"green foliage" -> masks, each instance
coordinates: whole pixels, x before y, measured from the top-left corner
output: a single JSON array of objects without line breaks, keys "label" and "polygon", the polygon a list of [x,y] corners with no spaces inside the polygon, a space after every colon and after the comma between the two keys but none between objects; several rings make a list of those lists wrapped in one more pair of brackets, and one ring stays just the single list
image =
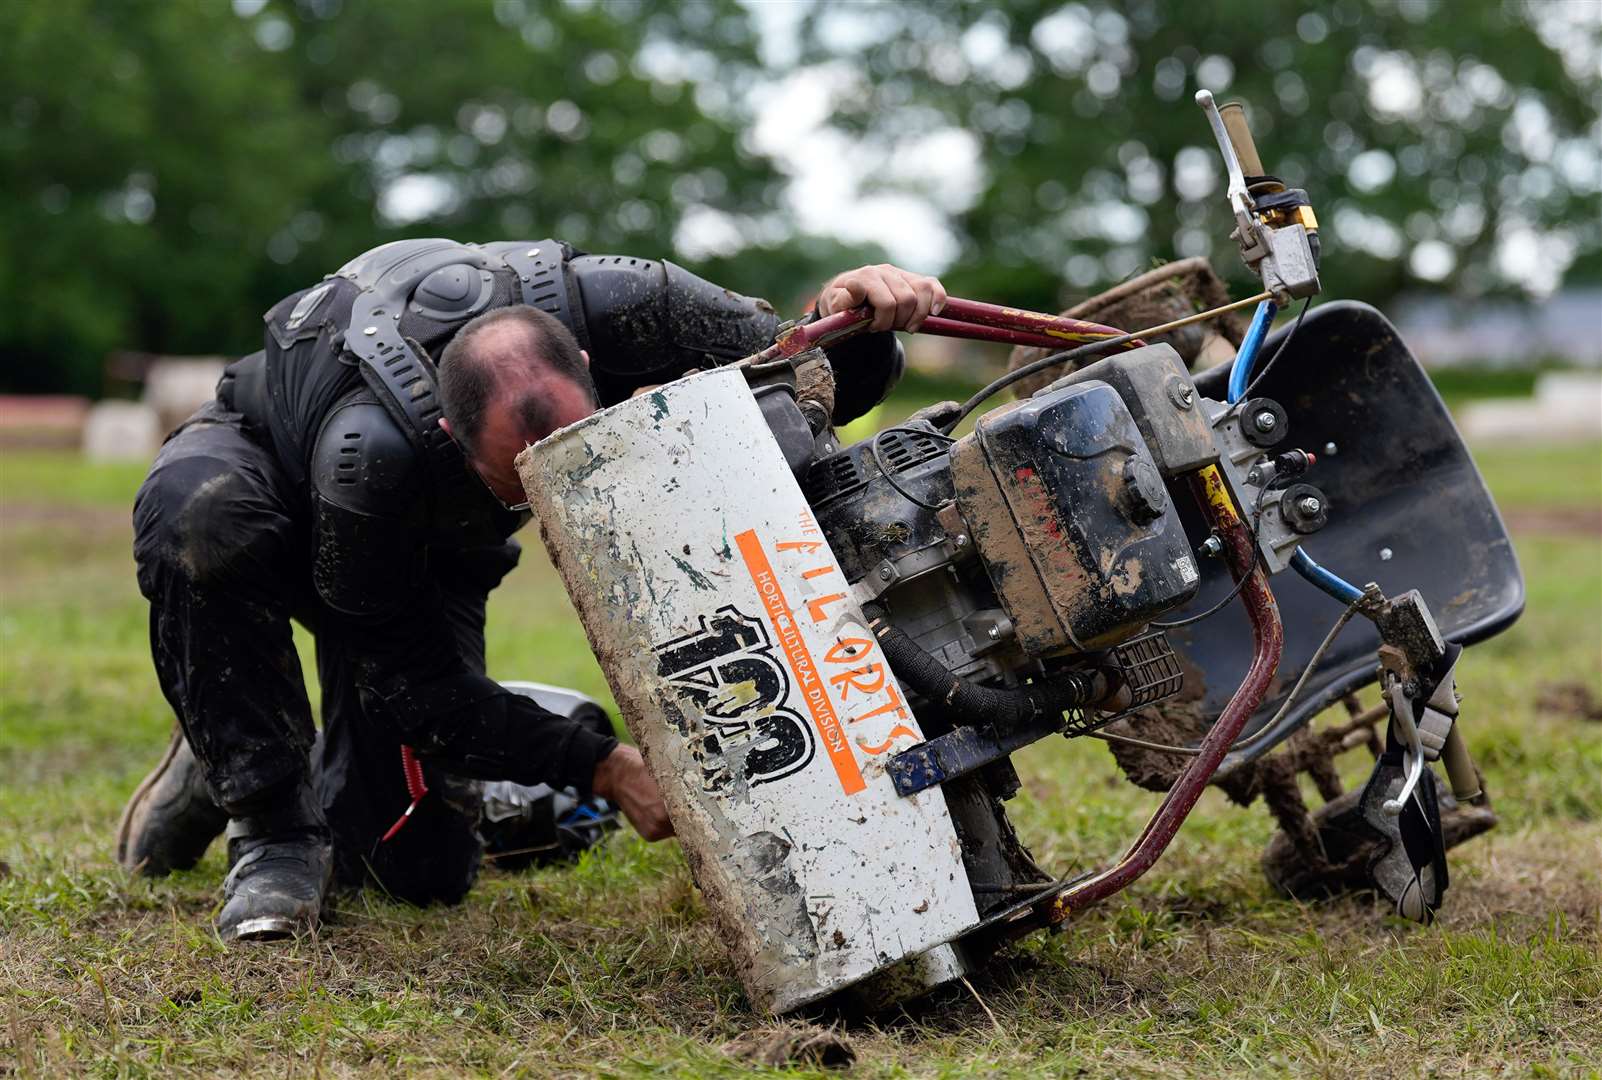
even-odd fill
[{"label": "green foliage", "polygon": [[[467,240],[556,235],[588,250],[669,253],[686,214],[717,212],[736,228],[773,204],[781,177],[740,143],[745,91],[757,70],[751,21],[732,0],[614,4],[463,0],[402,3],[237,0],[228,5],[125,0],[0,4],[0,173],[7,177],[8,210],[0,219],[0,357],[0,389],[99,391],[103,356],[112,349],[238,354],[260,347],[260,314],[272,303],[378,243],[413,235],[448,235]],[[780,288],[778,275],[757,273],[746,287]],[[788,301],[801,286],[793,273],[773,298]]]},{"label": "green foliage", "polygon": [[[8,197],[0,234],[0,390],[100,392],[103,359],[113,350],[238,354],[259,347],[262,311],[379,242],[427,234],[475,240],[556,235],[588,250],[673,255],[691,268],[791,310],[830,271],[883,254],[866,246],[797,235],[782,198],[788,179],[749,138],[754,89],[787,73],[763,69],[753,4],[739,0],[216,0],[60,0],[0,4],[0,170]],[[1049,309],[1163,259],[1210,250],[1220,268],[1237,270],[1217,189],[1202,192],[1215,153],[1190,95],[1200,80],[1254,103],[1253,122],[1268,164],[1310,191],[1324,223],[1326,292],[1378,302],[1425,279],[1464,292],[1546,284],[1569,258],[1576,276],[1602,273],[1602,228],[1597,221],[1597,22],[1556,18],[1584,6],[1476,0],[1347,0],[1190,3],[1029,0],[875,4],[822,0],[803,19],[803,63],[826,62],[836,89],[833,125],[869,136],[842,169],[871,173],[870,187],[906,184],[890,166],[937,131],[964,130],[978,143],[982,180],[971,206],[936,165],[911,186],[953,215],[962,250],[946,278],[953,291]],[[1513,281],[1493,264],[1495,244],[1517,234],[1539,272]]]},{"label": "green foliage", "polygon": [[0,99],[9,111],[0,130],[0,174],[6,175],[7,211],[0,218],[0,284],[0,353],[5,359],[0,385],[12,389],[65,388],[96,391],[103,354],[115,348],[159,347],[177,352],[248,348],[260,314],[260,255],[273,231],[294,217],[328,168],[325,155],[309,151],[328,139],[322,118],[298,108],[295,73],[253,42],[249,26],[220,4],[64,0],[0,5]]},{"label": "green foliage", "polygon": [[[1217,151],[1193,95],[1201,85],[1246,103],[1266,168],[1309,192],[1323,225],[1325,293],[1382,303],[1405,285],[1438,282],[1468,292],[1544,284],[1537,279],[1509,280],[1491,265],[1497,238],[1520,229],[1552,229],[1540,257],[1571,249],[1594,277],[1602,241],[1594,210],[1602,172],[1595,150],[1602,26],[1594,18],[1565,21],[1565,4],[1510,4],[1497,0],[1281,0],[1187,3],[1033,0],[884,5],[867,12],[849,0],[825,0],[807,20],[810,58],[846,57],[862,81],[838,99],[833,122],[862,134],[890,156],[941,129],[959,127],[978,140],[984,175],[977,200],[956,219],[965,251],[945,281],[954,291],[1047,308],[1103,288],[1160,260],[1210,252],[1218,269],[1242,274],[1232,248]],[[1568,66],[1558,56],[1564,33],[1590,42]],[[1411,250],[1427,242],[1428,254],[1410,271]]]}]

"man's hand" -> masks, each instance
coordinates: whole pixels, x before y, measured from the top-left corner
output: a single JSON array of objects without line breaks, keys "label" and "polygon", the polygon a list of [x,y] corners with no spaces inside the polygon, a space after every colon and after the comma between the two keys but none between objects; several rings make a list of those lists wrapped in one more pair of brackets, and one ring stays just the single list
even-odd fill
[{"label": "man's hand", "polygon": [[847,271],[835,277],[822,288],[816,306],[818,316],[825,316],[867,303],[874,310],[869,329],[873,331],[898,330],[916,331],[928,315],[940,313],[947,299],[946,290],[936,278],[912,273],[889,264],[880,264]]},{"label": "man's hand", "polygon": [[597,764],[592,781],[592,791],[620,808],[636,831],[647,841],[661,840],[673,835],[673,828],[660,793],[636,747],[620,743]]}]

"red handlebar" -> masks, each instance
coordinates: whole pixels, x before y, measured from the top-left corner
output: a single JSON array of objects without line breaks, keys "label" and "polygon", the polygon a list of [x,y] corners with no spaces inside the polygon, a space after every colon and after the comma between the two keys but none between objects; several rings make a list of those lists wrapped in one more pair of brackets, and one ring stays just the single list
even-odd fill
[{"label": "red handlebar", "polygon": [[[927,317],[917,332],[941,336],[1045,348],[1060,349],[1125,335],[1123,330],[1075,319],[954,297],[948,298],[940,315]],[[866,305],[825,316],[806,324],[795,326],[781,335],[774,345],[750,359],[758,364],[792,357],[814,346],[833,344],[863,331],[871,319],[872,311]],[[1123,349],[1141,348],[1145,342],[1134,340],[1121,344]]]}]

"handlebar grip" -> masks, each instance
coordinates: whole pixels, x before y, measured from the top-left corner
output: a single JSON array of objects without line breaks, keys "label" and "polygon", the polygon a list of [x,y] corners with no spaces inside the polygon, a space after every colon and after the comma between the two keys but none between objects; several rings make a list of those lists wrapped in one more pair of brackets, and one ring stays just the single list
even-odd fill
[{"label": "handlebar grip", "polygon": [[1243,171],[1247,177],[1266,175],[1246,119],[1244,103],[1230,102],[1219,107],[1219,113]]}]

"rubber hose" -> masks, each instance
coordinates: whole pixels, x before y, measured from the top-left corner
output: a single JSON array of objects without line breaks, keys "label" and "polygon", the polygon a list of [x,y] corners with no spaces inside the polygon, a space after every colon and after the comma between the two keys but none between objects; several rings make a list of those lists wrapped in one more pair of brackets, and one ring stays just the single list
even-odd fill
[{"label": "rubber hose", "polygon": [[954,674],[904,632],[886,622],[875,633],[896,677],[938,708],[971,725],[988,724],[1003,733],[1016,730],[1047,716],[1059,716],[1067,709],[1085,706],[1098,698],[1098,677],[1092,673],[1069,673],[1050,682],[1043,681],[1012,689],[983,687]]}]

